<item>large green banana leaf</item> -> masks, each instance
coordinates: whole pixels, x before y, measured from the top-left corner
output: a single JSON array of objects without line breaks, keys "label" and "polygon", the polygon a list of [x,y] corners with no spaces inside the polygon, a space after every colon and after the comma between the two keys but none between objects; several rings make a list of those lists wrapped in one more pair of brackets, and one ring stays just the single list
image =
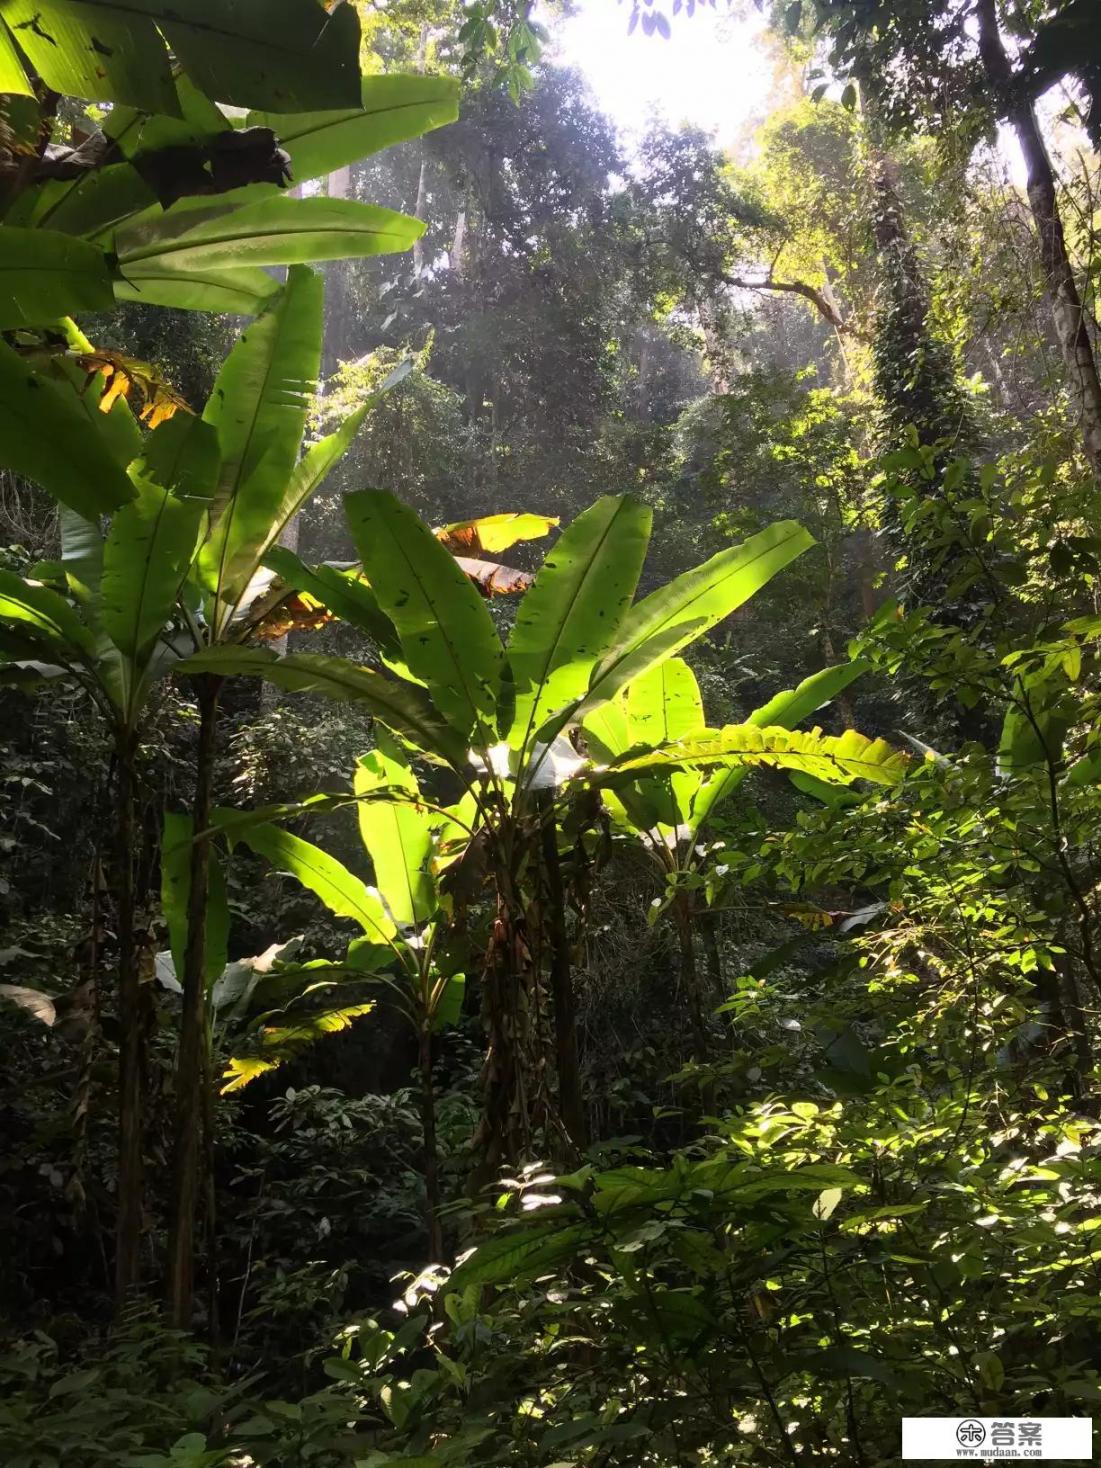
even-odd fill
[{"label": "large green banana leaf", "polygon": [[[740,545],[721,552],[702,565],[680,575],[635,605],[627,615],[615,641],[603,657],[590,682],[590,693],[598,693],[607,680],[623,687],[618,668],[652,639],[674,634],[666,652],[672,653],[723,620],[760,590],[768,581],[815,542],[808,532],[794,521],[779,521]],[[683,630],[683,640],[677,643],[677,630]]]},{"label": "large green banana leaf", "polygon": [[396,930],[379,897],[337,859],[315,845],[274,826],[245,827],[235,837],[281,870],[287,872],[322,900],[334,916],[353,919],[373,941],[386,942],[394,938]]},{"label": "large green banana leaf", "polygon": [[105,416],[102,429],[75,392],[65,383],[52,381],[36,372],[10,347],[0,342],[0,464],[39,484],[59,501],[89,519],[112,510],[132,499],[135,491],[122,463],[115,458]]},{"label": "large green banana leaf", "polygon": [[626,707],[630,744],[652,747],[689,737],[702,731],[706,726],[702,701],[697,681],[691,668],[681,658],[670,658],[631,683],[627,690]]},{"label": "large green banana leaf", "polygon": [[[626,703],[630,745],[655,747],[703,733],[706,727],[703,705],[697,681],[691,668],[681,658],[668,658],[628,685]],[[674,771],[663,781],[644,782],[643,791],[648,803],[658,808],[660,822],[676,829],[684,825],[704,778],[700,771]]]},{"label": "large green banana leaf", "polygon": [[540,741],[550,741],[569,725],[586,723],[592,713],[618,694],[624,688],[672,655],[706,630],[707,623],[701,618],[694,621],[671,624],[640,644],[602,671],[598,668],[592,671],[590,684],[579,697],[545,722],[539,731]]},{"label": "large green banana leaf", "polygon": [[577,699],[587,687],[592,669],[616,636],[634,594],[649,541],[651,511],[628,496],[606,496],[576,518],[552,548],[520,606],[508,645],[508,656],[516,691],[516,704],[509,741],[515,748],[526,746],[551,716]]},{"label": "large green banana leaf", "polygon": [[179,498],[194,498],[209,503],[218,483],[220,460],[218,433],[212,424],[188,413],[179,412],[161,424],[145,440],[141,456],[146,476],[167,487]]},{"label": "large green banana leaf", "polygon": [[620,781],[665,770],[764,765],[809,773],[829,782],[849,783],[859,778],[885,786],[896,785],[903,777],[910,761],[907,755],[880,739],[871,740],[851,729],[840,736],[825,736],[820,730],[794,731],[743,724],[730,726],[643,753],[627,755],[587,778],[596,785],[616,785]]},{"label": "large green banana leaf", "polygon": [[30,97],[34,97],[34,90],[29,80],[10,33],[0,21],[0,95],[20,95]]},{"label": "large green banana leaf", "polygon": [[7,216],[6,223],[26,223],[38,229],[47,228],[69,235],[80,235],[90,239],[119,225],[135,213],[156,204],[156,196],[134,168],[125,161],[81,173],[73,180],[49,180],[26,191],[17,202],[16,209]]},{"label": "large green banana leaf", "polygon": [[200,582],[221,604],[214,620],[217,633],[228,620],[263,551],[265,535],[294,471],[320,364],[323,309],[321,278],[302,266],[290,271],[284,290],[263,315],[242,333],[219,373],[203,416],[217,431],[221,463],[212,509],[212,527],[199,559]]},{"label": "large green banana leaf", "polygon": [[132,466],[131,474],[137,488],[137,498],[114,514],[104,547],[97,612],[99,623],[124,657],[136,663],[142,660],[170,617],[193,558],[197,538],[206,506],[200,497],[179,498],[175,492],[190,479],[190,461],[210,462],[204,441],[215,433],[209,425],[180,416],[160,425],[151,436],[146,455]]},{"label": "large green banana leaf", "polygon": [[[759,727],[778,727],[790,729],[819,710],[870,668],[866,660],[857,659],[849,663],[832,666],[809,676],[793,689],[783,690],[748,716],[747,723]],[[713,772],[702,784],[690,808],[690,822],[697,831],[718,806],[731,795],[748,773],[746,766]],[[836,788],[804,771],[791,771],[792,782],[799,788],[807,790],[809,781],[822,790]]]},{"label": "large green banana leaf", "polygon": [[0,232],[0,330],[55,322],[62,315],[111,309],[115,302],[104,253],[95,245],[52,229],[27,229],[6,225]]},{"label": "large green banana leaf", "polygon": [[[438,902],[429,864],[434,846],[427,813],[408,801],[361,800],[357,807],[360,834],[372,860],[376,882],[392,918],[400,926],[422,926],[433,918]],[[388,740],[359,760],[354,777],[355,795],[364,796],[381,789],[398,789],[416,796],[419,788],[410,767]]]},{"label": "large green banana leaf", "polygon": [[231,269],[180,269],[167,259],[151,259],[128,266],[125,278],[116,279],[113,283],[115,300],[187,310],[254,315],[262,310],[279,291],[279,282],[259,267],[246,267]]},{"label": "large green banana leaf", "polygon": [[206,649],[178,665],[181,673],[207,672],[225,676],[258,676],[291,692],[314,692],[339,701],[358,702],[400,735],[414,742],[421,750],[458,768],[465,767],[468,752],[466,741],[458,737],[422,688],[350,663],[343,659],[311,654],[294,654],[281,658],[267,649],[223,645]]},{"label": "large green banana leaf", "polygon": [[458,119],[458,82],[450,77],[426,75],[376,75],[363,78],[360,105],[356,108],[295,114],[255,111],[249,114],[245,126],[267,126],[276,133],[281,147],[290,155],[292,177],[299,182],[324,175],[397,143],[413,138]]},{"label": "large green banana leaf", "polygon": [[350,447],[365,418],[388,390],[406,378],[413,364],[405,361],[333,432],[313,445],[283,478],[269,472],[266,458],[239,492],[222,572],[223,595],[228,595],[237,610],[245,590],[260,567],[269,549],[273,549],[289,524],[318,489]]},{"label": "large green banana leaf", "polygon": [[93,639],[74,609],[64,598],[47,587],[25,580],[9,570],[0,569],[0,621],[49,644],[60,655],[67,654],[66,661],[82,654],[91,656],[94,650]]},{"label": "large green banana leaf", "polygon": [[495,723],[503,657],[501,645],[486,605],[453,558],[415,514],[386,491],[365,491],[346,496],[345,509],[353,540],[381,608],[396,627],[408,669],[431,689],[432,699],[463,741],[474,735],[481,746],[489,736],[485,732]]},{"label": "large green banana leaf", "polygon": [[34,69],[46,85],[58,93],[91,100],[126,102],[154,112],[175,112],[178,107],[167,50],[143,4],[118,5],[95,0],[5,0],[0,13]]},{"label": "large green banana leaf", "polygon": [[[359,22],[353,5],[338,4],[331,14],[314,0],[164,0],[4,0],[2,15],[40,78],[55,91],[91,100],[122,103],[151,112],[176,114],[179,106],[172,81],[169,48],[201,90],[217,100],[239,106],[295,110],[334,104],[354,108],[359,98]],[[22,90],[9,59],[4,90]]]},{"label": "large green banana leaf", "polygon": [[137,661],[159,633],[170,615],[191,560],[202,513],[201,502],[178,500],[160,485],[135,473],[138,497],[114,515],[105,546],[98,614],[104,630],[123,654]]},{"label": "large green banana leaf", "polygon": [[855,659],[849,662],[825,668],[807,677],[794,689],[783,690],[748,716],[747,722],[760,727],[776,726],[791,728],[817,711],[870,669],[871,665],[866,659]]},{"label": "large green banana leaf", "polygon": [[103,553],[103,538],[97,523],[86,519],[63,505],[59,511],[59,525],[61,544],[61,564],[70,591],[77,600],[87,605],[98,593],[102,571]]},{"label": "large green banana leaf", "polygon": [[139,0],[142,8],[153,13],[176,57],[199,89],[213,99],[238,106],[290,111],[333,105],[355,107],[360,91],[359,43],[360,29],[356,8],[350,4],[323,5],[317,0],[235,0],[231,6],[224,0]]},{"label": "large green banana leaf", "polygon": [[120,277],[132,280],[141,267],[156,263],[183,272],[363,257],[406,250],[424,233],[424,222],[379,206],[350,200],[315,197],[300,199],[283,195],[261,198],[237,206],[228,194],[218,206],[205,201],[185,200],[162,212],[148,212],[119,228],[114,239]]}]

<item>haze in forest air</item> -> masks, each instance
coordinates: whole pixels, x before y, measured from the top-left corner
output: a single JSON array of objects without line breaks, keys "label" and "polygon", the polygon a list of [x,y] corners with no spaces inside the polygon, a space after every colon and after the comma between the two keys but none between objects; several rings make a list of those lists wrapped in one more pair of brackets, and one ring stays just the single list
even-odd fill
[{"label": "haze in forest air", "polygon": [[673,124],[686,123],[714,132],[719,147],[731,148],[754,117],[763,116],[771,87],[773,68],[761,42],[764,31],[763,18],[755,14],[744,18],[702,8],[691,18],[678,16],[670,40],[645,36],[640,28],[628,37],[629,7],[606,0],[582,0],[575,15],[554,27],[551,55],[562,64],[577,67],[585,76],[601,109],[628,135],[642,130],[656,110]]}]

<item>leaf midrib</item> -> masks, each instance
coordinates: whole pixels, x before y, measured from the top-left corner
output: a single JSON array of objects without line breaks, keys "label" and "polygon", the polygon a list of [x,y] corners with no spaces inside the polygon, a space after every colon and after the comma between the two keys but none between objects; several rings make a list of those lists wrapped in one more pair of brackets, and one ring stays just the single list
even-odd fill
[{"label": "leaf midrib", "polygon": [[614,513],[608,521],[581,575],[554,639],[548,650],[541,669],[521,747],[522,752],[526,749],[536,723],[536,715],[547,681],[556,668],[552,667],[554,657],[563,639],[590,574],[594,572],[601,552],[622,510],[627,509],[627,501],[621,500]]},{"label": "leaf midrib", "polygon": [[[623,645],[622,651],[613,661],[601,665],[597,670],[597,684],[613,672],[633,653],[653,637],[660,636],[674,621],[684,617],[701,598],[715,591],[718,583],[712,582],[701,587],[690,600],[682,602],[668,612],[661,622],[650,628],[641,622],[638,632],[631,634],[631,640]],[[722,579],[724,581],[749,569],[760,560],[778,550],[798,535],[806,533],[801,526],[797,526],[782,539],[763,549],[750,559],[728,570]],[[637,612],[646,605],[643,601],[630,610]],[[656,597],[662,595],[660,590],[652,594]]]},{"label": "leaf midrib", "polygon": [[[287,225],[259,234],[256,228],[195,237],[185,234],[169,241],[151,245],[119,258],[120,269],[151,259],[159,259],[218,246],[259,239],[266,241],[310,235],[337,235],[346,234],[384,238],[399,238],[395,228],[385,229],[351,222],[328,224],[316,223],[299,226]],[[426,226],[422,221],[414,220],[409,216],[410,223],[421,226],[421,233]]]}]

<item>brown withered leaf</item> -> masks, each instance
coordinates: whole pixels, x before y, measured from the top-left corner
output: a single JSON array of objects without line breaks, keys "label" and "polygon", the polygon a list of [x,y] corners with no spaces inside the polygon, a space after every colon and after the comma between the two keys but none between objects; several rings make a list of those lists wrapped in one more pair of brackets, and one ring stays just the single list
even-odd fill
[{"label": "brown withered leaf", "polygon": [[181,395],[160,377],[154,365],[108,349],[101,349],[86,353],[73,354],[76,364],[88,374],[89,383],[97,374],[104,378],[104,388],[99,403],[100,412],[108,413],[119,398],[124,398],[135,409],[135,398],[141,405],[138,415],[151,429],[171,418],[177,411],[194,412]]},{"label": "brown withered leaf", "polygon": [[455,561],[485,598],[491,598],[495,596],[515,594],[525,591],[534,579],[530,573],[495,562],[471,558],[456,554]]},{"label": "brown withered leaf", "polygon": [[275,641],[297,631],[313,631],[335,620],[334,614],[306,594],[292,593],[259,619],[250,629],[253,635],[263,641]]},{"label": "brown withered leaf", "polygon": [[830,912],[808,904],[792,903],[780,905],[780,912],[798,922],[803,928],[813,932],[834,926],[834,915]]}]

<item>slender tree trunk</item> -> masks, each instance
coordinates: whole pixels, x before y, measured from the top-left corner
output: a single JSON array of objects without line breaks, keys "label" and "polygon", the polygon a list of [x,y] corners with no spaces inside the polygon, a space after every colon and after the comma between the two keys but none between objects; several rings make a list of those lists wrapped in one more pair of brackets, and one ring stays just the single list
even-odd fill
[{"label": "slender tree trunk", "polygon": [[685,1001],[688,1006],[695,1048],[698,1056],[702,1057],[706,1050],[707,1040],[701,1005],[693,928],[694,920],[690,895],[684,892],[677,894],[672,907],[678,939],[680,962],[680,982]]},{"label": "slender tree trunk", "polygon": [[217,1351],[220,1346],[220,1284],[215,1175],[215,1130],[211,1014],[204,1004],[203,1068],[201,1081],[203,1110],[202,1123],[202,1162],[203,1212],[205,1228],[207,1280],[207,1297],[210,1345]]},{"label": "slender tree trunk", "polygon": [[139,1279],[143,1204],[143,1023],[139,974],[135,941],[134,824],[133,767],[135,748],[133,736],[128,732],[119,736],[117,744],[117,852],[119,981],[118,986],[120,1038],[119,1055],[119,1113],[118,1204],[115,1258],[115,1312],[120,1314]]},{"label": "slender tree trunk", "polygon": [[876,387],[894,439],[901,441],[906,430],[914,426],[924,444],[946,443],[945,461],[970,449],[976,436],[971,413],[950,348],[933,329],[929,289],[920,257],[910,236],[899,189],[897,164],[878,142],[875,104],[869,90],[865,108],[871,136],[872,225],[877,248],[878,306],[874,345]]},{"label": "slender tree trunk", "polygon": [[546,890],[545,921],[549,943],[549,963],[554,1012],[559,1118],[571,1142],[580,1151],[585,1145],[585,1117],[581,1086],[577,1039],[576,1010],[565,909],[566,901],[559,854],[552,793],[548,793],[542,813],[541,840]]},{"label": "slender tree trunk", "polygon": [[699,915],[702,942],[705,953],[709,986],[715,998],[721,998],[723,994],[722,964],[719,944],[718,919],[715,913],[709,910],[704,910]]},{"label": "slender tree trunk", "polygon": [[[427,205],[427,185],[428,169],[427,146],[422,138],[420,146],[420,161],[417,192],[413,217],[424,221]],[[425,248],[422,236],[413,242],[414,273],[418,276],[423,273],[425,265]]]},{"label": "slender tree trunk", "polygon": [[184,959],[182,1015],[176,1070],[176,1117],[173,1168],[173,1196],[168,1265],[168,1295],[170,1322],[175,1328],[189,1329],[192,1315],[196,1223],[199,1201],[203,1193],[205,1091],[207,1083],[206,954],[206,924],[209,884],[209,839],[205,834],[210,825],[220,679],[204,675],[195,679],[200,718],[193,820],[194,839],[191,850],[187,938]]},{"label": "slender tree trunk", "polygon": [[1026,164],[1026,190],[1039,237],[1042,262],[1051,296],[1055,325],[1067,371],[1070,390],[1082,436],[1084,451],[1094,476],[1101,482],[1101,382],[1081,299],[1074,276],[1058,206],[1055,174],[1033,103],[1017,83],[999,29],[994,0],[977,0],[980,51],[985,72],[1017,137]]},{"label": "slender tree trunk", "polygon": [[450,261],[450,268],[457,279],[462,279],[464,275],[465,261],[465,245],[467,221],[467,208],[464,202],[464,206],[457,211],[451,248],[449,253]]},{"label": "slender tree trunk", "polygon": [[497,915],[492,925],[483,978],[483,1022],[486,1039],[486,1055],[482,1073],[482,1116],[473,1145],[476,1160],[470,1183],[474,1191],[493,1181],[501,1165],[518,1161],[530,1140],[531,1126],[522,1057],[522,1034],[526,1019],[528,951],[525,937],[517,926],[515,910],[506,893],[499,893]]},{"label": "slender tree trunk", "polygon": [[[426,219],[427,199],[428,157],[426,141],[422,137],[419,147],[420,157],[416,201],[412,216],[422,221]],[[417,71],[423,73],[425,69],[429,34],[429,27],[425,22],[421,27],[416,60]],[[423,238],[418,238],[413,244],[414,275],[421,276],[425,266],[425,249]]]},{"label": "slender tree trunk", "polygon": [[436,1109],[432,1059],[432,1035],[430,1023],[423,1022],[419,1038],[419,1064],[421,1083],[421,1112],[424,1147],[423,1163],[429,1260],[436,1263],[443,1262],[443,1244],[440,1211],[439,1159],[436,1126]]},{"label": "slender tree trunk", "polygon": [[1056,962],[1060,1001],[1065,1031],[1069,1034],[1074,1049],[1075,1065],[1071,1083],[1081,1105],[1089,1098],[1090,1080],[1094,1067],[1094,1059],[1087,1016],[1083,1005],[1081,991],[1074,962],[1067,953],[1058,956]]}]

